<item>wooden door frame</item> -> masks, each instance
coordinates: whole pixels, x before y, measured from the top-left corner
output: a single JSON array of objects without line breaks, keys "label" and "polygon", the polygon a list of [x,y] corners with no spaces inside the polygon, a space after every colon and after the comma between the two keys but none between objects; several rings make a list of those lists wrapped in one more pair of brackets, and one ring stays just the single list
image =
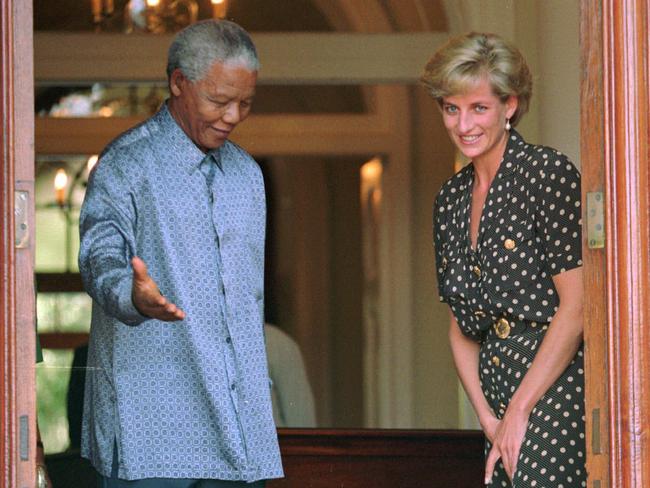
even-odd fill
[{"label": "wooden door frame", "polygon": [[649,196],[648,151],[649,77],[647,53],[650,46],[648,35],[650,4],[649,0],[582,0],[581,7],[582,81],[581,86],[581,142],[584,196],[589,192],[604,192],[605,249],[590,249],[584,245],[586,302],[585,311],[586,362],[589,486],[640,487],[650,484],[650,445],[648,425],[650,421],[650,311]]},{"label": "wooden door frame", "polygon": [[[648,33],[649,0],[583,0],[581,4],[582,78],[581,143],[584,192],[604,191],[606,242],[605,251],[585,248],[586,302],[585,313],[587,364],[588,467],[590,472],[590,487],[636,487],[650,484],[650,438],[648,430],[650,419],[650,316],[650,293],[648,135],[648,116],[650,105],[647,55],[650,45]],[[0,100],[2,167],[0,171],[0,305],[0,331],[4,347],[0,348],[0,372],[4,382],[0,400],[2,404],[0,469],[4,486],[33,486],[34,470],[33,460],[35,443],[33,292],[33,244],[26,249],[14,249],[14,190],[19,189],[33,195],[33,139],[32,2],[0,0],[1,71]],[[28,431],[21,429],[21,419],[27,419]],[[29,217],[33,224],[33,205]]]},{"label": "wooden door frame", "polygon": [[[17,0],[0,0],[0,35],[2,42],[0,53],[0,110],[2,167],[0,171],[0,275],[0,331],[3,346],[0,350],[0,373],[3,383],[3,390],[0,396],[2,415],[0,422],[0,440],[3,449],[0,458],[0,486],[23,487],[35,486],[35,474],[34,459],[36,446],[35,423],[35,353],[33,261],[33,247],[34,131],[32,13],[32,2]],[[31,236],[26,247],[18,249],[14,245],[15,234],[14,229],[15,191],[25,192],[31,205],[27,205],[27,231]]]}]

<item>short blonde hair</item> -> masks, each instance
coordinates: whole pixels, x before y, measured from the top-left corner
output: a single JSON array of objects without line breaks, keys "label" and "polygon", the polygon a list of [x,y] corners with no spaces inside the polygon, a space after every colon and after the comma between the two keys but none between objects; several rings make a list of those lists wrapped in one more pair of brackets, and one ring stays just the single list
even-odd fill
[{"label": "short blonde hair", "polygon": [[441,104],[444,97],[465,93],[486,76],[495,95],[504,103],[511,95],[518,98],[518,107],[510,121],[511,125],[516,125],[528,109],[532,91],[532,77],[525,61],[518,49],[495,34],[471,32],[451,39],[436,52],[426,65],[421,81],[433,97]]}]

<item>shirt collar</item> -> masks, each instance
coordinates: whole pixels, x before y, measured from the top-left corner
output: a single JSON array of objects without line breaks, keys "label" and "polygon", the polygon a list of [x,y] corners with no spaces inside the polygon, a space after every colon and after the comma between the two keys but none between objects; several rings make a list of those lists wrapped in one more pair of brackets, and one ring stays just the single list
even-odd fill
[{"label": "shirt collar", "polygon": [[501,177],[506,177],[514,172],[518,165],[526,144],[521,135],[516,130],[511,129],[508,135],[508,140],[502,161],[498,171],[501,175]]},{"label": "shirt collar", "polygon": [[197,170],[207,155],[210,155],[221,171],[223,171],[221,160],[221,150],[225,144],[207,153],[203,153],[186,134],[176,121],[169,110],[167,100],[153,118],[165,136],[161,145],[167,161],[177,167],[181,167],[191,174]]}]

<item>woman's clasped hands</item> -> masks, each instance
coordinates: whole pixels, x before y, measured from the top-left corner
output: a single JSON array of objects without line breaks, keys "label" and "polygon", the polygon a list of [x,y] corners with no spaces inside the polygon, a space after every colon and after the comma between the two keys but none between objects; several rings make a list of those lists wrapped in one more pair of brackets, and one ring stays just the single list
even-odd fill
[{"label": "woman's clasped hands", "polygon": [[528,423],[529,413],[514,408],[508,408],[503,418],[500,420],[493,416],[485,422],[483,427],[485,434],[492,446],[486,461],[485,478],[485,484],[490,483],[497,461],[501,459],[508,477],[512,480],[516,472],[517,464],[522,444],[523,443]]}]

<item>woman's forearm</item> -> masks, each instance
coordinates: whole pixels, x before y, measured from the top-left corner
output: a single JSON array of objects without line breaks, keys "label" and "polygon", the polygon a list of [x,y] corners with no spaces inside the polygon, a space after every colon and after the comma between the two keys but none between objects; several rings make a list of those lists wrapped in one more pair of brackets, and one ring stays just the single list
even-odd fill
[{"label": "woman's forearm", "polygon": [[460,379],[466,393],[477,415],[482,426],[484,426],[488,417],[494,417],[494,414],[486,400],[480,385],[479,372],[479,353],[480,345],[463,335],[459,328],[455,318],[451,315],[451,320],[449,334],[450,344],[456,368]]},{"label": "woman's forearm", "polygon": [[517,409],[528,414],[539,400],[561,375],[573,359],[582,342],[583,333],[582,318],[582,277],[580,267],[562,274],[555,278],[556,287],[560,296],[560,305],[547,331],[536,355],[530,367],[512,398],[508,409]]}]

